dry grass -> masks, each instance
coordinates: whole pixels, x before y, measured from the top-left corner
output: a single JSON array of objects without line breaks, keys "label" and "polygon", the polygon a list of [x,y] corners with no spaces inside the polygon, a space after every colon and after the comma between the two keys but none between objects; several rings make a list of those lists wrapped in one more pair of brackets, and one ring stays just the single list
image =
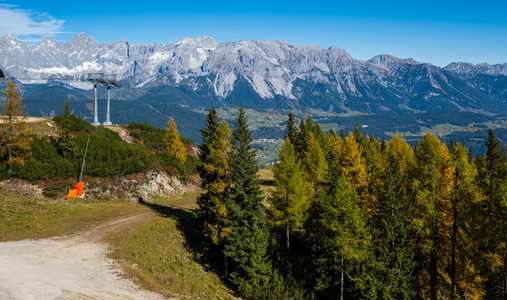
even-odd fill
[{"label": "dry grass", "polygon": [[257,174],[258,174],[261,184],[261,189],[263,192],[265,197],[267,197],[270,195],[270,191],[274,190],[276,188],[274,187],[275,181],[274,174],[272,169],[270,168],[266,168],[268,169],[260,169]]},{"label": "dry grass", "polygon": [[107,202],[86,202],[78,199],[68,200],[35,200],[29,197],[13,191],[0,190],[0,233],[0,241],[31,239],[36,239],[69,234],[86,227],[99,224],[111,219],[138,213],[149,211],[147,208],[134,203],[120,202],[111,201]]},{"label": "dry grass", "polygon": [[32,133],[40,137],[47,136],[57,136],[59,135],[59,131],[57,125],[49,118],[34,118],[30,117],[28,122],[27,123],[28,128],[30,128]]},{"label": "dry grass", "polygon": [[216,274],[206,270],[196,259],[197,255],[194,250],[199,238],[196,234],[195,217],[188,209],[195,207],[196,197],[200,194],[196,192],[169,198],[160,198],[153,202],[143,204],[159,215],[148,219],[137,228],[128,228],[110,237],[110,243],[115,245],[112,257],[119,260],[123,261],[125,275],[131,278],[135,278],[137,283],[146,288],[160,293],[167,297],[183,297],[193,299],[230,299],[234,298],[231,293],[222,283]]}]

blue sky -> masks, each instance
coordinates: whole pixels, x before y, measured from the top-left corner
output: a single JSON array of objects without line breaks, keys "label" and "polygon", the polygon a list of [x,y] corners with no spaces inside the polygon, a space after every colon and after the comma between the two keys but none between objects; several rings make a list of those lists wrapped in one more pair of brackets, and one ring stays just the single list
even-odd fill
[{"label": "blue sky", "polygon": [[75,0],[57,1],[20,1],[0,3],[0,35],[12,33],[24,40],[34,42],[49,34],[59,41],[69,40],[78,33],[85,32],[94,37],[102,44],[124,39],[136,43],[151,44],[156,43],[163,44],[172,42],[184,37],[211,36],[219,42],[239,40],[266,40],[283,39],[296,45],[316,44],[326,48],[332,46],[343,48],[355,58],[366,60],[376,55],[385,53],[404,58],[411,57],[419,61],[444,66],[454,61],[465,61],[475,63],[487,62],[491,64],[507,62],[507,1],[436,1],[432,0],[422,1],[295,1],[202,1],[198,0],[186,1],[79,1]]}]

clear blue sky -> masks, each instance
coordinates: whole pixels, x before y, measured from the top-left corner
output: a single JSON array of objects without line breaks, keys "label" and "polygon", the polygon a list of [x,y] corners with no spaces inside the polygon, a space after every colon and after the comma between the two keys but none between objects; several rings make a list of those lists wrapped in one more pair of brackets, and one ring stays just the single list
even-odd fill
[{"label": "clear blue sky", "polygon": [[52,35],[55,39],[63,41],[70,39],[78,33],[83,32],[95,37],[101,44],[126,39],[132,43],[163,44],[175,41],[184,37],[211,36],[219,42],[241,40],[266,40],[283,39],[296,45],[316,44],[325,48],[332,46],[343,48],[355,58],[366,60],[376,55],[385,53],[404,58],[411,57],[419,61],[444,66],[453,61],[465,61],[475,63],[487,62],[491,64],[507,62],[507,1],[470,0],[454,1],[412,1],[408,0],[402,1],[310,1],[203,1],[199,0],[157,1],[123,1],[97,0],[82,1],[74,0],[58,1],[5,1],[0,7],[0,35],[11,33],[26,41],[35,41],[46,35]]}]

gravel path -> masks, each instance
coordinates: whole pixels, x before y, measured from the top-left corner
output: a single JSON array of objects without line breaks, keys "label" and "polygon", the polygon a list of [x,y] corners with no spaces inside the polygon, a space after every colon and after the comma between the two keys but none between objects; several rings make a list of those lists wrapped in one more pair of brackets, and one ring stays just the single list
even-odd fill
[{"label": "gravel path", "polygon": [[90,230],[85,231],[66,237],[38,240],[26,240],[14,242],[0,242],[0,299],[127,299],[164,299],[161,295],[148,291],[141,290],[131,281],[121,277],[121,271],[111,259],[107,258],[108,248],[106,244],[101,241],[103,237],[116,231],[122,227],[147,217],[153,213],[145,213],[110,222]]}]

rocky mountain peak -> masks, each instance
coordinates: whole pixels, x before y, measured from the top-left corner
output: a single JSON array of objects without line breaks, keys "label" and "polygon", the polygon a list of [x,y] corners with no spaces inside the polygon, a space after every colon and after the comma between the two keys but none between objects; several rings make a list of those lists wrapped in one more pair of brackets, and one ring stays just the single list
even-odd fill
[{"label": "rocky mountain peak", "polygon": [[67,43],[76,47],[79,48],[85,49],[86,48],[95,48],[99,45],[95,38],[94,38],[90,36],[85,33],[78,33],[73,39],[68,42]]}]

